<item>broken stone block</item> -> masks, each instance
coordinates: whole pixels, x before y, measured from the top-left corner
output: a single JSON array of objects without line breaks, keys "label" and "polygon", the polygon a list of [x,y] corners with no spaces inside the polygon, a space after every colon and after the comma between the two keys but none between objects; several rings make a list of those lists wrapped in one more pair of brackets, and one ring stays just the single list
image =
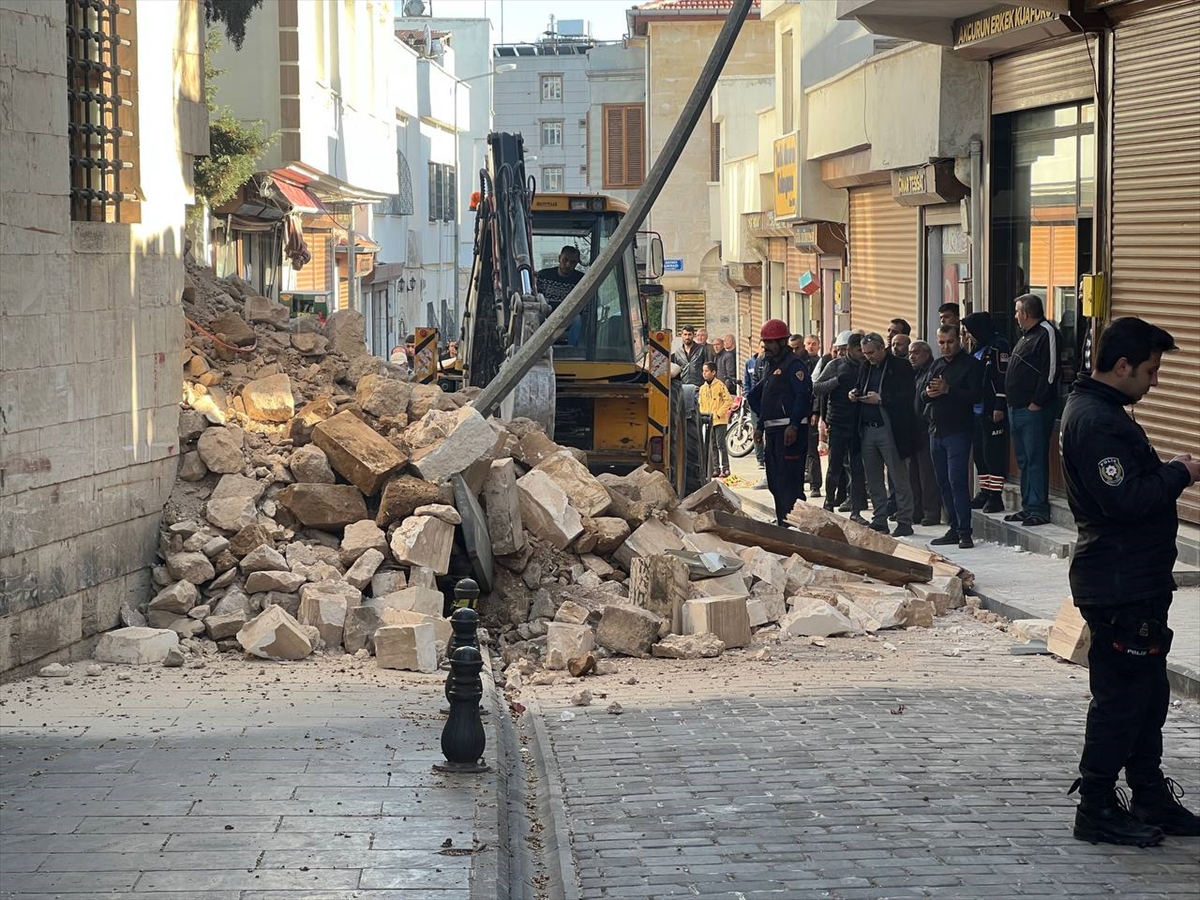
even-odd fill
[{"label": "broken stone block", "polygon": [[633,490],[634,499],[647,504],[649,508],[667,511],[674,509],[679,503],[674,487],[664,472],[643,465],[627,475],[622,481]]},{"label": "broken stone block", "polygon": [[306,658],[313,651],[313,645],[304,627],[280,605],[271,605],[244,626],[236,635],[236,639],[247,654],[261,658],[276,660],[298,660]]},{"label": "broken stone block", "polygon": [[368,550],[374,549],[385,555],[389,546],[385,534],[371,519],[366,518],[346,526],[339,551],[339,559],[343,565],[350,566]]},{"label": "broken stone block", "polygon": [[319,447],[309,444],[294,450],[289,461],[289,467],[296,482],[304,483],[316,483],[331,484],[335,483],[336,478],[325,453]]},{"label": "broken stone block", "polygon": [[440,519],[450,525],[458,525],[462,524],[462,516],[453,506],[443,503],[437,503],[420,506],[414,511],[414,515],[419,516],[431,516]]},{"label": "broken stone block", "polygon": [[107,632],[100,636],[93,655],[96,661],[137,665],[158,664],[164,659],[169,650],[178,646],[178,635],[173,631],[166,629],[134,627],[126,627]]},{"label": "broken stone block", "polygon": [[741,572],[759,581],[765,582],[775,587],[781,591],[785,591],[788,584],[788,574],[784,568],[782,558],[777,555],[760,547],[751,547],[739,554],[745,565]]},{"label": "broken stone block", "polygon": [[633,557],[648,556],[663,555],[669,550],[683,549],[683,541],[674,529],[656,519],[648,519],[634,530],[626,540],[613,552],[613,559],[628,572]]},{"label": "broken stone block", "polygon": [[866,610],[853,601],[843,597],[838,597],[836,604],[836,609],[849,619],[854,628],[853,633],[861,633],[872,634],[881,629],[882,624]]},{"label": "broken stone block", "polygon": [[496,442],[496,433],[493,428],[474,407],[467,406],[450,413],[431,412],[433,416],[442,415],[446,438],[414,453],[412,464],[424,480],[434,483],[447,480],[450,476],[461,472],[491,452]]},{"label": "broken stone block", "polygon": [[329,316],[324,327],[324,333],[330,343],[331,351],[341,354],[349,360],[353,360],[368,353],[365,340],[365,319],[361,313],[352,309],[342,309]]},{"label": "broken stone block", "polygon": [[1029,643],[1035,641],[1047,642],[1049,638],[1050,630],[1054,624],[1054,619],[1043,619],[1034,618],[1030,619],[1021,619],[1013,620],[1008,632],[1017,643]]},{"label": "broken stone block", "polygon": [[243,310],[247,321],[251,323],[267,324],[278,330],[282,330],[288,327],[290,316],[289,308],[269,298],[253,294],[247,294],[244,299],[244,305]]},{"label": "broken stone block", "polygon": [[594,537],[594,542],[592,550],[595,554],[609,555],[617,549],[629,536],[631,532],[629,524],[623,518],[608,516],[603,516],[594,518],[583,518],[585,534],[591,533]]},{"label": "broken stone block", "polygon": [[831,605],[821,600],[810,600],[795,607],[780,619],[781,637],[807,636],[826,637],[850,633],[855,630],[854,625],[848,618]]},{"label": "broken stone block", "polygon": [[436,617],[442,617],[445,600],[441,592],[433,588],[421,586],[411,586],[400,591],[388,594],[373,601],[380,609],[386,608],[413,611],[425,615]]},{"label": "broken stone block", "polygon": [[727,596],[750,596],[750,589],[747,585],[747,581],[740,571],[712,578],[701,579],[691,582],[690,593],[692,598]]},{"label": "broken stone block", "polygon": [[[365,495],[370,496],[379,492],[389,478],[406,464],[407,460],[396,448],[350,411],[346,410],[316,425],[312,434],[312,442],[325,452],[333,469],[347,479]],[[365,513],[357,518],[366,518]]]},{"label": "broken stone block", "polygon": [[197,451],[187,451],[181,455],[178,476],[180,480],[191,482],[201,481],[210,472]]},{"label": "broken stone block", "polygon": [[942,593],[946,594],[948,598],[947,609],[955,609],[964,607],[966,603],[965,593],[962,581],[958,576],[935,576],[930,583],[930,587]]},{"label": "broken stone block", "polygon": [[173,631],[182,639],[194,638],[205,633],[205,627],[203,622],[187,617],[176,618],[168,627]]},{"label": "broken stone block", "polygon": [[521,515],[520,494],[517,488],[516,466],[513,460],[505,458],[492,461],[483,487],[483,497],[486,510],[486,520],[494,554],[501,555],[515,553],[525,545],[525,538]]},{"label": "broken stone block", "polygon": [[603,514],[610,506],[612,501],[606,488],[591,473],[585,465],[581,463],[567,450],[562,450],[547,457],[535,467],[535,471],[539,471],[549,476],[567,495],[572,506],[583,516],[594,518]]},{"label": "broken stone block", "polygon": [[248,325],[246,320],[233,311],[226,311],[214,319],[209,324],[209,330],[222,338],[226,342],[240,347],[253,345],[256,340],[257,336],[253,329]]},{"label": "broken stone block", "polygon": [[392,522],[401,520],[413,514],[417,507],[442,501],[442,496],[438,486],[415,477],[404,475],[390,480],[384,488],[376,521],[380,527],[385,527]]},{"label": "broken stone block", "polygon": [[248,526],[255,524],[257,517],[256,505],[266,487],[262,482],[236,474],[226,474],[220,480],[207,501],[205,508],[205,516],[211,524],[222,530],[236,532]]},{"label": "broken stone block", "polygon": [[433,569],[426,566],[415,565],[410,567],[408,575],[408,587],[422,587],[430,589],[436,589],[436,574]]},{"label": "broken stone block", "polygon": [[230,540],[230,550],[234,556],[240,559],[256,547],[264,545],[273,546],[274,529],[267,524],[255,523],[239,530]]},{"label": "broken stone block", "polygon": [[584,529],[578,511],[570,504],[568,496],[556,482],[545,472],[535,469],[517,480],[517,485],[523,525],[526,530],[560,550],[565,550]]},{"label": "broken stone block", "polygon": [[407,414],[410,421],[419,420],[428,414],[430,410],[449,411],[457,409],[457,405],[449,397],[437,384],[424,385],[415,383]]},{"label": "broken stone block", "polygon": [[221,536],[214,537],[207,541],[201,549],[202,553],[211,560],[229,549],[231,545],[230,539]]},{"label": "broken stone block", "polygon": [[304,525],[327,531],[335,531],[367,517],[367,511],[363,496],[355,486],[335,484],[294,484],[283,489],[278,495],[278,502]]},{"label": "broken stone block", "polygon": [[362,592],[341,580],[306,584],[300,588],[299,622],[304,625],[315,626],[328,647],[341,646],[345,620],[348,608],[362,604]]},{"label": "broken stone block", "polygon": [[411,383],[389,378],[376,374],[368,374],[356,383],[355,399],[361,409],[370,415],[380,418],[388,417],[393,419],[402,417],[407,421],[408,407],[414,389]]},{"label": "broken stone block", "polygon": [[378,571],[371,577],[371,592],[373,597],[379,597],[405,589],[408,585],[406,575],[402,570],[390,569],[382,571]]},{"label": "broken stone block", "polygon": [[934,626],[935,608],[932,600],[922,599],[914,597],[907,602],[904,626],[909,627],[923,627],[930,628]]},{"label": "broken stone block", "polygon": [[722,481],[710,481],[699,489],[680,501],[678,509],[697,515],[706,512],[715,511],[739,514],[743,511],[740,497],[726,485]]},{"label": "broken stone block", "polygon": [[553,617],[554,621],[566,624],[581,625],[586,624],[592,612],[586,607],[571,600],[565,600],[558,608]]},{"label": "broken stone block", "polygon": [[374,637],[377,665],[381,668],[401,669],[429,673],[435,672],[437,668],[437,655],[435,631],[433,624],[423,623],[404,625],[385,625],[376,630]]},{"label": "broken stone block", "polygon": [[427,567],[439,575],[447,574],[454,535],[454,526],[438,518],[414,515],[404,520],[392,534],[391,551],[396,561],[402,564]]},{"label": "broken stone block", "polygon": [[945,615],[950,606],[951,598],[948,593],[930,584],[913,583],[906,586],[908,590],[915,598],[926,600],[933,604],[935,617]]},{"label": "broken stone block", "polygon": [[242,429],[234,426],[208,428],[200,436],[197,443],[197,451],[205,466],[211,471],[226,474],[240,472],[246,465],[243,454],[244,435]]},{"label": "broken stone block", "polygon": [[903,627],[907,616],[908,598],[903,594],[886,593],[873,597],[862,595],[851,595],[839,594],[839,597],[845,597],[850,600],[860,609],[880,624],[879,629],[886,629]]},{"label": "broken stone block", "polygon": [[184,580],[176,583],[162,590],[150,601],[149,609],[180,615],[185,615],[199,602],[200,594],[196,587],[188,581]]},{"label": "broken stone block", "polygon": [[543,461],[563,449],[546,435],[544,431],[535,428],[518,437],[517,446],[515,450],[515,458],[523,465],[531,469],[537,466]]},{"label": "broken stone block", "polygon": [[604,559],[594,554],[581,554],[580,559],[582,563],[588,571],[598,576],[602,581],[612,577],[616,574],[616,570]]},{"label": "broken stone block", "polygon": [[231,615],[240,612],[245,613],[247,620],[257,611],[250,598],[241,588],[232,587],[212,606],[212,615],[223,616]]},{"label": "broken stone block", "polygon": [[384,607],[380,611],[384,625],[391,625],[431,624],[434,628],[436,641],[444,649],[450,640],[453,632],[450,620],[439,615],[435,616],[411,610]]},{"label": "broken stone block", "polygon": [[552,622],[547,626],[546,645],[547,668],[564,669],[568,660],[585,654],[595,648],[595,635],[592,629],[585,625],[573,625],[561,622]]},{"label": "broken stone block", "polygon": [[123,601],[119,611],[119,620],[122,626],[131,627],[147,627],[147,619],[139,610],[134,607],[127,601]]},{"label": "broken stone block", "polygon": [[284,423],[291,419],[295,412],[295,407],[290,378],[287,374],[279,373],[248,382],[242,390],[241,397],[247,417],[258,421],[272,423]]},{"label": "broken stone block", "polygon": [[271,591],[261,594],[255,594],[251,601],[262,601],[256,604],[258,608],[265,610],[268,606],[277,605],[281,607],[294,618],[298,618],[299,612],[300,599],[298,593],[288,593],[277,591]]},{"label": "broken stone block", "polygon": [[594,671],[597,661],[595,655],[590,652],[581,656],[569,659],[567,663],[567,668],[568,672],[572,677],[579,678],[584,676]]},{"label": "broken stone block", "polygon": [[247,620],[247,614],[239,610],[238,612],[226,615],[210,615],[202,620],[208,635],[209,639],[215,641],[233,637],[241,630]]},{"label": "broken stone block", "polygon": [[212,563],[203,553],[191,552],[169,554],[166,561],[168,572],[172,578],[178,581],[187,581],[195,585],[203,584],[215,577],[216,573]]},{"label": "broken stone block", "polygon": [[303,574],[283,571],[260,571],[249,574],[245,584],[246,593],[253,594],[274,591],[285,593],[295,593],[307,580]]},{"label": "broken stone block", "polygon": [[343,577],[346,582],[360,591],[365,590],[366,586],[370,584],[375,572],[385,559],[384,553],[372,547],[364,552],[347,571]]},{"label": "broken stone block", "polygon": [[343,636],[344,648],[349,655],[365,649],[369,652],[374,650],[373,638],[376,630],[385,624],[379,607],[369,603],[365,603],[350,608],[347,613],[344,625]]},{"label": "broken stone block", "polygon": [[714,634],[710,633],[686,634],[671,634],[666,636],[652,647],[652,656],[658,658],[685,659],[712,658],[719,656],[725,648],[724,642]]},{"label": "broken stone block", "polygon": [[162,666],[168,668],[181,668],[184,664],[185,658],[181,648],[175,647],[169,650],[162,661]]},{"label": "broken stone block", "polygon": [[310,332],[291,334],[290,340],[291,346],[303,356],[324,356],[328,351],[328,340],[322,335]]},{"label": "broken stone block", "polygon": [[677,557],[666,554],[633,558],[629,570],[629,593],[631,605],[644,609],[672,623],[672,631],[682,630],[682,606],[690,597],[690,575],[686,563]]},{"label": "broken stone block", "polygon": [[269,545],[264,544],[256,547],[246,554],[240,562],[239,567],[243,574],[265,571],[288,571],[289,567],[287,562],[283,555]]},{"label": "broken stone block", "polygon": [[149,627],[157,629],[168,629],[178,620],[183,617],[177,613],[161,610],[148,609],[146,615],[147,623]]},{"label": "broken stone block", "polygon": [[759,627],[765,624],[776,623],[781,619],[786,612],[786,606],[785,597],[782,591],[765,581],[755,585],[747,602],[747,607],[751,622],[751,627]]},{"label": "broken stone block", "polygon": [[601,646],[625,655],[637,657],[648,657],[650,649],[657,639],[661,618],[645,610],[630,606],[610,605],[605,608],[596,632],[596,642]]},{"label": "broken stone block", "polygon": [[750,643],[751,635],[746,596],[715,596],[688,600],[683,606],[682,615],[683,633],[690,634],[713,633],[724,643],[726,648],[743,647]]}]

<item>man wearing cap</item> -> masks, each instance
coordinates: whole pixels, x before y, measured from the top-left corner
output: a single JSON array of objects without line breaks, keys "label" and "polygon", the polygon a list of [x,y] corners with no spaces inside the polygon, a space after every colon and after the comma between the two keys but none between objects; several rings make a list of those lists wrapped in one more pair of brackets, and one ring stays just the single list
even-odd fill
[{"label": "man wearing cap", "polygon": [[[858,444],[858,406],[849,400],[849,393],[858,383],[860,369],[865,361],[861,348],[862,336],[844,330],[835,341],[835,353],[842,353],[823,368],[820,377],[814,386],[814,392],[823,399],[828,436],[829,454],[824,509],[831,511],[849,494],[850,519],[862,525],[868,524],[861,514],[866,507],[866,492],[861,453]],[[845,467],[849,459],[849,485],[847,485]]]},{"label": "man wearing cap", "polygon": [[787,347],[789,332],[787,324],[776,318],[763,324],[761,335],[765,351],[761,376],[746,398],[759,419],[754,442],[764,444],[768,487],[774,499],[777,524],[785,526],[787,517],[797,501],[806,500],[803,488],[808,422],[812,414],[812,386],[807,365]]}]

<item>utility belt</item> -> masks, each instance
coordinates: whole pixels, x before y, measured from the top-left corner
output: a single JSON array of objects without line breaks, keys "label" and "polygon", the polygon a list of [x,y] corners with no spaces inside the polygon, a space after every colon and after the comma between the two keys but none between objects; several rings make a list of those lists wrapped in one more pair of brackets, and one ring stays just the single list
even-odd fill
[{"label": "utility belt", "polygon": [[786,428],[792,424],[790,418],[784,417],[786,418],[781,418],[766,420],[761,423],[764,430],[774,428]]},{"label": "utility belt", "polygon": [[1094,641],[1102,642],[1116,653],[1136,658],[1165,657],[1170,651],[1174,633],[1163,621],[1147,616],[1122,612],[1113,615],[1107,619],[1096,622],[1092,628]]}]

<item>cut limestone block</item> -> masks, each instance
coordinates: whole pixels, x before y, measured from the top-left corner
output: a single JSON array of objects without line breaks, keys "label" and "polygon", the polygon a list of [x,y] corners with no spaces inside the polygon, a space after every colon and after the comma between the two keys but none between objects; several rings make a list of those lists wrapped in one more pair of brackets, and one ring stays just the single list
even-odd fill
[{"label": "cut limestone block", "polygon": [[585,625],[592,614],[588,608],[571,600],[564,600],[555,613],[552,620],[560,623],[576,625]]},{"label": "cut limestone block", "polygon": [[709,482],[682,500],[678,508],[690,513],[697,514],[710,511],[720,511],[734,513],[742,513],[742,499],[723,482],[714,480]]},{"label": "cut limestone block", "polygon": [[546,654],[546,667],[550,669],[564,669],[569,660],[595,649],[595,635],[592,629],[585,625],[574,625],[558,622],[551,622],[547,627]]},{"label": "cut limestone block", "polygon": [[437,655],[435,629],[431,623],[404,625],[385,625],[375,630],[374,639],[377,664],[380,668],[400,669],[428,673],[436,672],[437,667]]},{"label": "cut limestone block", "polygon": [[683,606],[683,630],[685,634],[713,633],[729,648],[747,646],[751,639],[750,621],[745,596],[715,596],[688,600]]},{"label": "cut limestone block", "polygon": [[242,611],[226,615],[211,615],[203,619],[203,623],[208,634],[210,640],[217,641],[235,636],[246,623],[247,617],[246,613]]},{"label": "cut limestone block", "polygon": [[594,553],[605,555],[611,554],[628,538],[631,532],[630,526],[624,519],[611,516],[602,516],[593,518],[584,518],[585,532],[590,532],[595,538]]},{"label": "cut limestone block", "polygon": [[921,599],[914,596],[906,605],[905,627],[924,627],[929,628],[933,627],[936,613],[936,608],[932,600]]},{"label": "cut limestone block", "polygon": [[492,460],[483,488],[483,496],[486,509],[486,520],[494,554],[503,555],[517,552],[524,546],[525,541],[515,463],[511,458]]},{"label": "cut limestone block", "polygon": [[150,601],[149,609],[171,613],[178,615],[185,615],[200,601],[200,595],[198,589],[189,581],[179,581],[162,590]]},{"label": "cut limestone block", "polygon": [[313,646],[304,627],[280,605],[271,605],[244,626],[236,635],[237,640],[247,654],[261,658],[277,660],[302,660],[312,652]]},{"label": "cut limestone block", "polygon": [[690,659],[718,657],[725,648],[725,644],[716,635],[709,633],[683,635],[670,633],[652,647],[652,656],[657,658]]},{"label": "cut limestone block", "polygon": [[414,452],[412,465],[425,481],[435,483],[448,480],[451,476],[462,472],[491,452],[497,441],[496,431],[474,407],[466,406],[450,413],[432,411],[422,418],[437,417],[446,434],[444,438]]},{"label": "cut limestone block", "polygon": [[190,553],[184,552],[167,555],[166,564],[169,575],[177,581],[185,580],[195,585],[202,584],[214,578],[216,574],[213,564],[203,553],[196,552]]},{"label": "cut limestone block", "polygon": [[450,555],[453,544],[455,526],[432,516],[419,516],[413,515],[404,520],[393,533],[391,541],[391,551],[396,561],[402,564],[427,567],[440,576],[448,573]]},{"label": "cut limestone block", "polygon": [[755,585],[747,602],[747,606],[751,621],[751,627],[758,627],[765,624],[778,622],[786,612],[786,606],[785,597],[782,591],[765,582],[761,582]]},{"label": "cut limestone block", "polygon": [[326,453],[333,469],[349,481],[365,495],[370,496],[379,492],[390,477],[407,463],[406,457],[397,449],[352,412],[346,410],[314,426],[311,441]]},{"label": "cut limestone block", "polygon": [[241,397],[247,416],[257,421],[273,423],[283,423],[289,421],[295,414],[294,400],[289,375],[280,373],[249,382],[243,388]]},{"label": "cut limestone block", "polygon": [[1054,620],[1049,619],[1031,618],[1013,620],[1009,629],[1010,636],[1018,643],[1029,643],[1035,641],[1048,642],[1050,631],[1054,624]]},{"label": "cut limestone block", "polygon": [[570,504],[568,496],[557,483],[545,472],[534,469],[517,480],[523,528],[561,550],[566,549],[583,531],[582,521],[578,511]]},{"label": "cut limestone block", "polygon": [[300,594],[299,620],[301,624],[315,626],[328,647],[337,647],[342,645],[344,625],[347,612],[350,607],[360,605],[362,601],[361,592],[343,581],[328,581],[301,586]]},{"label": "cut limestone block", "polygon": [[295,593],[307,580],[303,574],[278,571],[262,571],[252,573],[246,580],[245,587],[246,593],[253,594],[274,591],[285,593]]},{"label": "cut limestone block", "polygon": [[648,657],[652,645],[657,641],[661,619],[657,615],[636,607],[617,605],[608,605],[604,610],[600,623],[596,630],[596,641],[599,645],[615,652],[634,657]]},{"label": "cut limestone block", "polygon": [[385,559],[384,553],[376,549],[368,549],[361,555],[347,571],[344,576],[345,581],[360,591],[364,591],[371,582],[376,571]]},{"label": "cut limestone block", "polygon": [[278,494],[278,502],[304,525],[326,531],[336,531],[367,517],[366,505],[359,489],[352,485],[306,483],[289,485]]},{"label": "cut limestone block", "polygon": [[571,504],[581,516],[594,517],[600,516],[611,506],[611,499],[607,490],[570,451],[562,450],[551,455],[538,464],[534,469],[549,476],[567,495]]},{"label": "cut limestone block", "polygon": [[1060,607],[1047,641],[1047,649],[1054,655],[1080,665],[1086,666],[1091,640],[1090,628],[1079,612],[1071,597],[1067,597]]},{"label": "cut limestone block", "polygon": [[879,623],[879,629],[886,629],[903,627],[907,617],[908,598],[904,595],[884,594],[873,597],[860,595],[856,596],[839,593],[839,598],[844,597]]},{"label": "cut limestone block", "polygon": [[854,627],[854,633],[860,633],[873,634],[882,628],[881,623],[868,612],[853,601],[843,597],[839,597],[836,602],[836,609],[850,620]]},{"label": "cut limestone block", "polygon": [[677,531],[670,526],[652,518],[639,525],[613,554],[613,559],[628,572],[633,558],[640,556],[664,555],[668,550],[679,550],[684,548],[683,542]]},{"label": "cut limestone block", "polygon": [[963,583],[960,577],[952,575],[938,575],[936,573],[929,584],[930,587],[947,595],[948,599],[947,608],[952,609],[963,608],[966,604],[965,593]]},{"label": "cut limestone block", "polygon": [[916,598],[928,601],[933,605],[935,617],[945,615],[950,606],[951,600],[950,594],[930,584],[922,584],[914,583],[907,586],[908,591]]},{"label": "cut limestone block", "polygon": [[263,571],[289,571],[289,567],[283,555],[269,545],[259,545],[246,554],[238,565],[242,573],[247,574]]},{"label": "cut limestone block", "polygon": [[360,521],[346,525],[339,552],[339,559],[343,565],[350,566],[369,549],[374,549],[385,555],[389,546],[384,531],[372,520],[366,518]]},{"label": "cut limestone block", "polygon": [[444,595],[438,590],[422,586],[411,586],[405,589],[377,598],[373,601],[381,610],[386,608],[411,611],[435,617],[441,617],[444,609],[445,601]]},{"label": "cut limestone block", "polygon": [[407,578],[402,570],[395,569],[377,570],[371,579],[371,593],[373,597],[380,597],[384,595],[405,589],[408,585]]},{"label": "cut limestone block", "polygon": [[820,600],[809,600],[808,602],[797,605],[780,620],[780,632],[783,637],[807,636],[814,637],[826,637],[851,633],[855,630],[854,623],[830,604]]},{"label": "cut limestone block", "polygon": [[636,557],[631,560],[629,572],[629,598],[632,605],[646,610],[672,623],[672,631],[677,633],[682,630],[682,606],[691,597],[689,569],[684,561],[667,553],[645,557]]},{"label": "cut limestone block", "polygon": [[178,647],[179,637],[173,630],[143,627],[126,627],[104,633],[99,639],[93,655],[96,660],[101,662],[139,665],[160,664],[170,650]]},{"label": "cut limestone block", "polygon": [[444,646],[448,645],[453,633],[453,629],[449,620],[439,615],[435,616],[411,610],[384,607],[379,611],[384,625],[399,625],[428,624],[433,626],[436,641]]},{"label": "cut limestone block", "polygon": [[374,646],[373,640],[376,630],[386,624],[383,619],[381,609],[372,601],[348,608],[343,631],[343,643],[346,653],[354,654],[363,649],[373,652]]},{"label": "cut limestone block", "polygon": [[782,591],[786,590],[788,583],[788,575],[783,565],[783,558],[760,547],[752,547],[743,551],[740,555],[744,563],[744,567],[739,574],[748,575],[759,581],[768,583]]}]

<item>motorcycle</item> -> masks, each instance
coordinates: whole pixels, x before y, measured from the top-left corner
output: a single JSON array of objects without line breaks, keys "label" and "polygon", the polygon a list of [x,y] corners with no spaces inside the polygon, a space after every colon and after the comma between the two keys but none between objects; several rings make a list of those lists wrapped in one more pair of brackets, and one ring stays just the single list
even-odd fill
[{"label": "motorcycle", "polygon": [[730,456],[736,458],[741,458],[750,454],[754,449],[754,427],[749,406],[743,394],[734,395],[726,436],[727,449]]}]

